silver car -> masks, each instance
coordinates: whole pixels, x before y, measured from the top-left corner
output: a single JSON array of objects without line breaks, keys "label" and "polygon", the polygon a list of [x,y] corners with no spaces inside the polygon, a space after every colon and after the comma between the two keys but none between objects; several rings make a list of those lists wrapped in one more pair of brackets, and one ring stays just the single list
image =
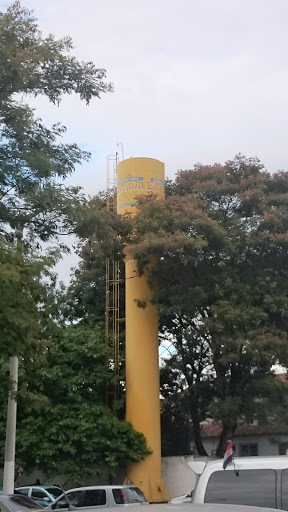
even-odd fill
[{"label": "silver car", "polygon": [[79,509],[87,509],[97,507],[112,507],[122,505],[140,505],[149,504],[143,493],[137,486],[129,485],[104,485],[102,486],[92,486],[70,489],[66,491],[47,508],[53,510],[65,509],[68,510],[76,508]]}]

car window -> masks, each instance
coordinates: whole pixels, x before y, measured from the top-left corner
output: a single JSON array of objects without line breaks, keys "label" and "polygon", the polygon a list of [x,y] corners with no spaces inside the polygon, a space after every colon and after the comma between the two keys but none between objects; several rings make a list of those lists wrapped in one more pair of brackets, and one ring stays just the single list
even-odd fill
[{"label": "car window", "polygon": [[63,495],[51,505],[51,507],[53,510],[64,509],[69,507],[69,502],[66,496],[67,495]]},{"label": "car window", "polygon": [[23,495],[28,496],[29,490],[29,488],[17,488],[19,489],[15,489],[15,493]]},{"label": "car window", "polygon": [[123,491],[126,498],[125,502],[126,501],[128,503],[145,502],[147,501],[142,491],[137,487],[130,487],[128,488],[124,488]]},{"label": "car window", "polygon": [[288,510],[288,470],[286,469],[282,471],[281,476],[281,509],[284,510]]},{"label": "car window", "polygon": [[72,505],[72,507],[81,507],[84,499],[84,491],[82,490],[80,491],[75,491],[67,492],[60,497],[55,503],[53,503],[51,507],[53,510],[64,509],[69,507],[69,505]]},{"label": "car window", "polygon": [[42,489],[36,488],[32,488],[32,490],[31,495],[32,499],[39,499],[48,498],[47,494]]},{"label": "car window", "polygon": [[136,487],[132,487],[130,488],[125,488],[121,489],[117,488],[112,489],[112,492],[114,497],[115,503],[119,504],[132,503],[146,502],[147,501],[144,495],[140,489]]},{"label": "car window", "polygon": [[276,508],[276,471],[269,469],[260,469],[258,470],[241,470],[236,473],[234,470],[223,470],[212,473],[208,481],[204,502],[207,503],[226,503]]},{"label": "car window", "polygon": [[59,487],[47,487],[46,490],[51,496],[55,499],[63,494],[63,490]]},{"label": "car window", "polygon": [[103,489],[98,489],[96,490],[86,490],[82,505],[80,505],[86,507],[91,506],[98,506],[105,505],[106,503],[106,491]]},{"label": "car window", "polygon": [[112,490],[112,491],[115,503],[118,504],[124,504],[125,502],[125,497],[121,489],[117,488],[113,489]]}]

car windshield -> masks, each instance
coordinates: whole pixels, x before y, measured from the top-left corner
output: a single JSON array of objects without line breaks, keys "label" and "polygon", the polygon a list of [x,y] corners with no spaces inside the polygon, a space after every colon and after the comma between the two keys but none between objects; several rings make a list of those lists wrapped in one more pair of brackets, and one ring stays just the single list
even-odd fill
[{"label": "car windshield", "polygon": [[0,499],[0,503],[2,502],[7,508],[14,512],[30,509],[39,509],[43,510],[42,508],[29,498],[25,496],[21,495],[5,496],[1,495]]},{"label": "car windshield", "polygon": [[55,499],[62,495],[63,494],[63,490],[61,488],[55,487],[45,487],[46,491]]},{"label": "car windshield", "polygon": [[145,502],[147,501],[144,495],[140,489],[136,487],[128,487],[130,488],[126,488],[123,490],[126,497],[126,502],[128,503]]}]

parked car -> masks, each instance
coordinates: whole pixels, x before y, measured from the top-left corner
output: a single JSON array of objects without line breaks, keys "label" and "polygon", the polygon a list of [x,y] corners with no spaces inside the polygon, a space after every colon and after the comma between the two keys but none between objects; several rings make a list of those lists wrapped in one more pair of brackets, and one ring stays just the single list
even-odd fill
[{"label": "parked car", "polygon": [[32,500],[28,497],[16,494],[12,495],[6,495],[2,493],[0,496],[0,508],[1,512],[27,512],[29,509],[29,512],[34,512],[32,511],[38,512],[44,509],[39,505],[38,505]]},{"label": "parked car", "polygon": [[[183,503],[179,505],[174,505],[170,503],[166,504],[147,504],[145,507],[145,512],[175,512],[175,508],[179,511],[180,508],[182,512],[280,512],[276,510],[269,508],[244,506],[231,504],[195,504]],[[41,507],[36,505],[32,500],[24,496],[16,495],[0,495],[0,506],[1,512],[37,512],[41,511]],[[139,506],[132,503],[129,508],[129,512],[139,512]],[[104,512],[114,512],[115,507],[106,507]],[[92,507],[85,510],[87,511],[96,512],[93,506]],[[125,505],[123,504],[119,507],[124,509]]]},{"label": "parked car", "polygon": [[235,457],[234,462],[228,466],[224,471],[223,466],[223,460],[217,460],[208,462],[200,461],[188,462],[188,466],[196,473],[197,477],[196,485],[192,495],[192,503],[219,503],[223,504],[227,503],[276,508],[288,511],[288,456],[255,456],[253,457]]},{"label": "parked car", "polygon": [[104,486],[92,486],[70,489],[66,491],[47,508],[53,510],[75,508],[85,509],[93,507],[111,507],[121,505],[125,505],[138,504],[136,505],[149,504],[143,493],[137,486],[129,485],[108,485]]},{"label": "parked car", "polygon": [[[165,503],[163,504],[148,504],[145,508],[145,512],[280,512],[275,509],[260,507],[246,506],[230,504],[204,504],[182,503],[177,505],[170,503]],[[132,504],[131,509],[129,506],[129,512],[139,512],[139,507],[134,507]],[[114,512],[115,509],[109,508],[104,510],[107,512]]]},{"label": "parked car", "polygon": [[28,486],[23,486],[15,488],[15,493],[20,494],[27,496],[32,499],[42,507],[46,508],[52,503],[60,496],[63,494],[64,490],[58,486],[48,485],[26,485]]}]

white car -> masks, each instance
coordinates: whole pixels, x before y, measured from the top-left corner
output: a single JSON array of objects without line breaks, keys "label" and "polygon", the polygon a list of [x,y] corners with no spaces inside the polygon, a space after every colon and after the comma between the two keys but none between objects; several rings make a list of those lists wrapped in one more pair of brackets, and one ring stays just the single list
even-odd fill
[{"label": "white car", "polygon": [[223,459],[206,462],[202,461],[196,461],[188,462],[188,466],[192,469],[197,476],[196,485],[192,497],[192,503],[208,503],[233,504],[265,507],[284,510],[288,511],[288,456],[264,456],[242,457],[235,457],[233,462],[223,470]]},{"label": "white car", "polygon": [[[145,508],[145,512],[277,512],[277,510],[270,508],[237,505],[231,504],[214,504],[210,503],[206,504],[182,503],[178,504],[168,503],[163,504],[148,504]],[[129,508],[129,512],[138,512],[140,507],[134,507],[133,505]],[[114,509],[106,509],[105,512],[114,512],[115,508]]]}]

